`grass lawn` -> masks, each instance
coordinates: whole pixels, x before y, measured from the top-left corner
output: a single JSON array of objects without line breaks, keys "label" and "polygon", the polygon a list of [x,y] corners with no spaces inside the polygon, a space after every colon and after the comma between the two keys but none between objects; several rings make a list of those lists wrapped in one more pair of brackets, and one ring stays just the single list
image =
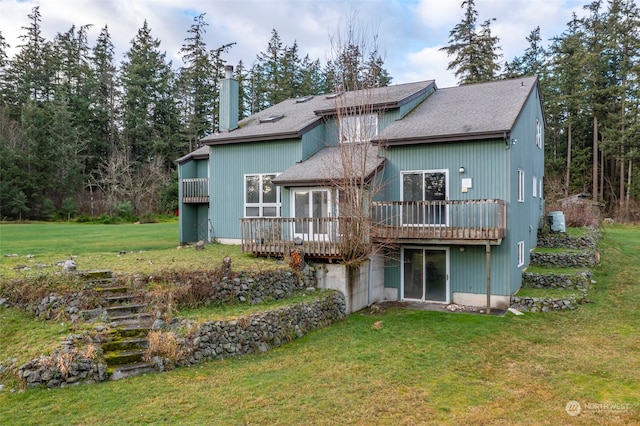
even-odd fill
[{"label": "grass lawn", "polygon": [[[617,226],[605,229],[601,245],[602,263],[594,272],[595,285],[590,288],[590,302],[575,311],[502,317],[393,309],[378,315],[360,312],[331,327],[313,333],[273,351],[264,354],[204,363],[200,366],[113,382],[52,390],[37,389],[13,393],[0,390],[0,424],[150,424],[387,424],[391,425],[438,424],[608,424],[640,424],[640,281],[640,228]],[[570,417],[564,409],[569,400],[578,400],[584,411],[577,417]],[[10,310],[0,308],[0,349],[5,342],[3,336]]]},{"label": "grass lawn", "polygon": [[[196,252],[193,248],[179,248],[179,236],[178,223],[174,221],[168,223],[112,225],[65,223],[0,224],[0,276],[9,278],[23,275],[54,272],[63,269],[55,266],[56,262],[74,257],[79,269],[111,269],[117,272],[131,272],[148,273],[161,269],[209,269],[219,267],[224,256],[230,256],[233,261],[234,269],[267,269],[277,266],[276,261],[255,258],[251,255],[241,253],[240,246],[215,244],[207,245],[204,250]],[[29,267],[29,271],[17,271],[12,268],[21,265]],[[43,268],[37,268],[38,264],[47,265]],[[16,253],[18,257],[6,257]]]}]

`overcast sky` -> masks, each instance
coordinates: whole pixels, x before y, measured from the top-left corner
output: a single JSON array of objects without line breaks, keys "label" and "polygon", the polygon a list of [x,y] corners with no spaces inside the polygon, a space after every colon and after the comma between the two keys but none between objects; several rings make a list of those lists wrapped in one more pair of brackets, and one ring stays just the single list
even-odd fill
[{"label": "overcast sky", "polygon": [[[316,0],[0,0],[0,31],[11,46],[10,55],[14,54],[24,27],[29,24],[27,16],[35,5],[40,5],[43,36],[52,41],[56,33],[66,32],[72,25],[94,24],[88,35],[91,47],[101,29],[107,24],[116,50],[116,58],[119,63],[146,18],[154,37],[161,41],[161,48],[176,66],[181,64],[179,50],[196,15],[206,13],[207,28],[206,41],[210,50],[231,42],[237,43],[224,58],[234,66],[241,59],[247,67],[255,60],[257,53],[265,51],[273,29],[277,30],[283,42],[290,47],[297,40],[300,53],[325,62],[330,54],[330,38],[350,14],[355,12],[362,28],[368,27],[377,34],[386,67],[396,83],[435,79],[439,88],[456,85],[454,74],[447,70],[448,57],[437,49],[447,45],[449,32],[462,18],[461,0],[364,0],[360,1]],[[528,44],[525,39],[536,26],[540,25],[543,42],[562,33],[574,12],[583,17],[583,6],[589,0],[475,0],[479,23],[495,17],[491,25],[493,33],[499,37],[504,61],[521,54]]]}]

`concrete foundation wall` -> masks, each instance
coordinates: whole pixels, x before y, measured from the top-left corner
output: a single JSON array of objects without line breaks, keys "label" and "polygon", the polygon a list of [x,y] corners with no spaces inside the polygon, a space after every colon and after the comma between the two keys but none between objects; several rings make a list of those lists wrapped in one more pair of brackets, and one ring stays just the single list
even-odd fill
[{"label": "concrete foundation wall", "polygon": [[[487,298],[486,294],[453,292],[453,303],[461,305],[480,307],[486,307],[487,302]],[[502,309],[506,309],[509,307],[511,300],[511,296],[491,295],[490,303],[492,308]]]},{"label": "concrete foundation wall", "polygon": [[332,289],[340,291],[345,295],[346,313],[352,313],[367,307],[373,303],[385,300],[384,283],[384,262],[382,258],[378,257],[375,257],[359,266],[355,275],[355,281],[350,289],[348,287],[348,271],[346,265],[336,264],[327,264],[322,266],[317,273],[317,283],[318,288]]}]

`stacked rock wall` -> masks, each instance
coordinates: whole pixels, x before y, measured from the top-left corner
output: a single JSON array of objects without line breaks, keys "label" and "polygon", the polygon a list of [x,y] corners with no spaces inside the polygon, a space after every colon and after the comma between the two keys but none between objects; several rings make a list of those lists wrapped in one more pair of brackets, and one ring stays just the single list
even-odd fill
[{"label": "stacked rock wall", "polygon": [[[180,365],[189,365],[198,363],[205,359],[223,358],[254,353],[264,352],[301,337],[311,331],[325,327],[345,317],[345,305],[344,294],[337,292],[330,292],[326,296],[312,302],[304,302],[270,311],[250,315],[236,320],[226,321],[212,321],[203,323],[197,326],[195,332],[189,334],[193,337],[182,339],[181,346],[184,353],[189,353],[188,357],[180,361]],[[156,358],[155,363],[163,361]]]}]

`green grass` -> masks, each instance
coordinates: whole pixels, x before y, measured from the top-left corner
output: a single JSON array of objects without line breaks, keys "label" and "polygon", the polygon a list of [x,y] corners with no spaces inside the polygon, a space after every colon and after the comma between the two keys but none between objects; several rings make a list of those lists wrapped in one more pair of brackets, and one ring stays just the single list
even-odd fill
[{"label": "green grass", "polygon": [[587,269],[583,267],[570,268],[568,267],[555,267],[551,268],[544,266],[529,265],[526,269],[526,272],[531,273],[541,274],[572,275],[583,272]]},{"label": "green grass", "polygon": [[[640,424],[640,281],[640,228],[616,226],[606,229],[601,245],[602,263],[594,272],[595,285],[590,288],[590,303],[570,312],[501,317],[393,309],[379,315],[358,312],[332,327],[320,330],[268,353],[210,362],[194,367],[113,382],[54,390],[36,389],[20,393],[0,392],[0,424],[179,424],[363,424],[404,425],[427,424],[494,424],[509,425],[532,424]],[[586,403],[629,404],[627,409],[617,412],[588,410],[575,419],[566,415],[565,406],[568,400],[577,400],[585,407]]]},{"label": "green grass", "polygon": [[553,254],[562,253],[579,253],[583,251],[583,250],[568,248],[560,248],[552,247],[554,248],[546,247],[538,247],[534,249],[534,252],[543,253],[555,253]]},{"label": "green grass", "polygon": [[279,308],[291,305],[295,303],[305,302],[309,303],[317,300],[327,295],[328,291],[321,290],[311,292],[303,291],[299,291],[290,298],[270,301],[254,305],[248,304],[212,305],[191,309],[178,309],[175,315],[179,317],[191,319],[199,322],[217,320],[229,320],[256,313]]},{"label": "green grass", "polygon": [[[210,269],[219,267],[221,260],[225,255],[232,258],[234,269],[269,269],[278,266],[274,260],[255,258],[251,255],[242,253],[238,245],[209,244],[204,250],[196,252],[193,248],[179,248],[178,223],[174,221],[166,223],[105,225],[99,224],[59,223],[0,224],[0,277],[11,277],[60,271],[62,267],[55,267],[56,262],[74,257],[79,269],[112,269],[118,272],[131,273],[149,273],[161,269]],[[30,266],[30,271],[17,271],[12,269],[18,265]],[[18,254],[18,257],[6,257],[7,254]],[[36,267],[44,263],[47,267],[40,269]],[[34,258],[26,258],[30,254]]]},{"label": "green grass", "polygon": [[574,237],[582,237],[586,235],[590,232],[591,232],[589,228],[579,227],[570,227],[566,229],[567,234],[568,234]]}]

